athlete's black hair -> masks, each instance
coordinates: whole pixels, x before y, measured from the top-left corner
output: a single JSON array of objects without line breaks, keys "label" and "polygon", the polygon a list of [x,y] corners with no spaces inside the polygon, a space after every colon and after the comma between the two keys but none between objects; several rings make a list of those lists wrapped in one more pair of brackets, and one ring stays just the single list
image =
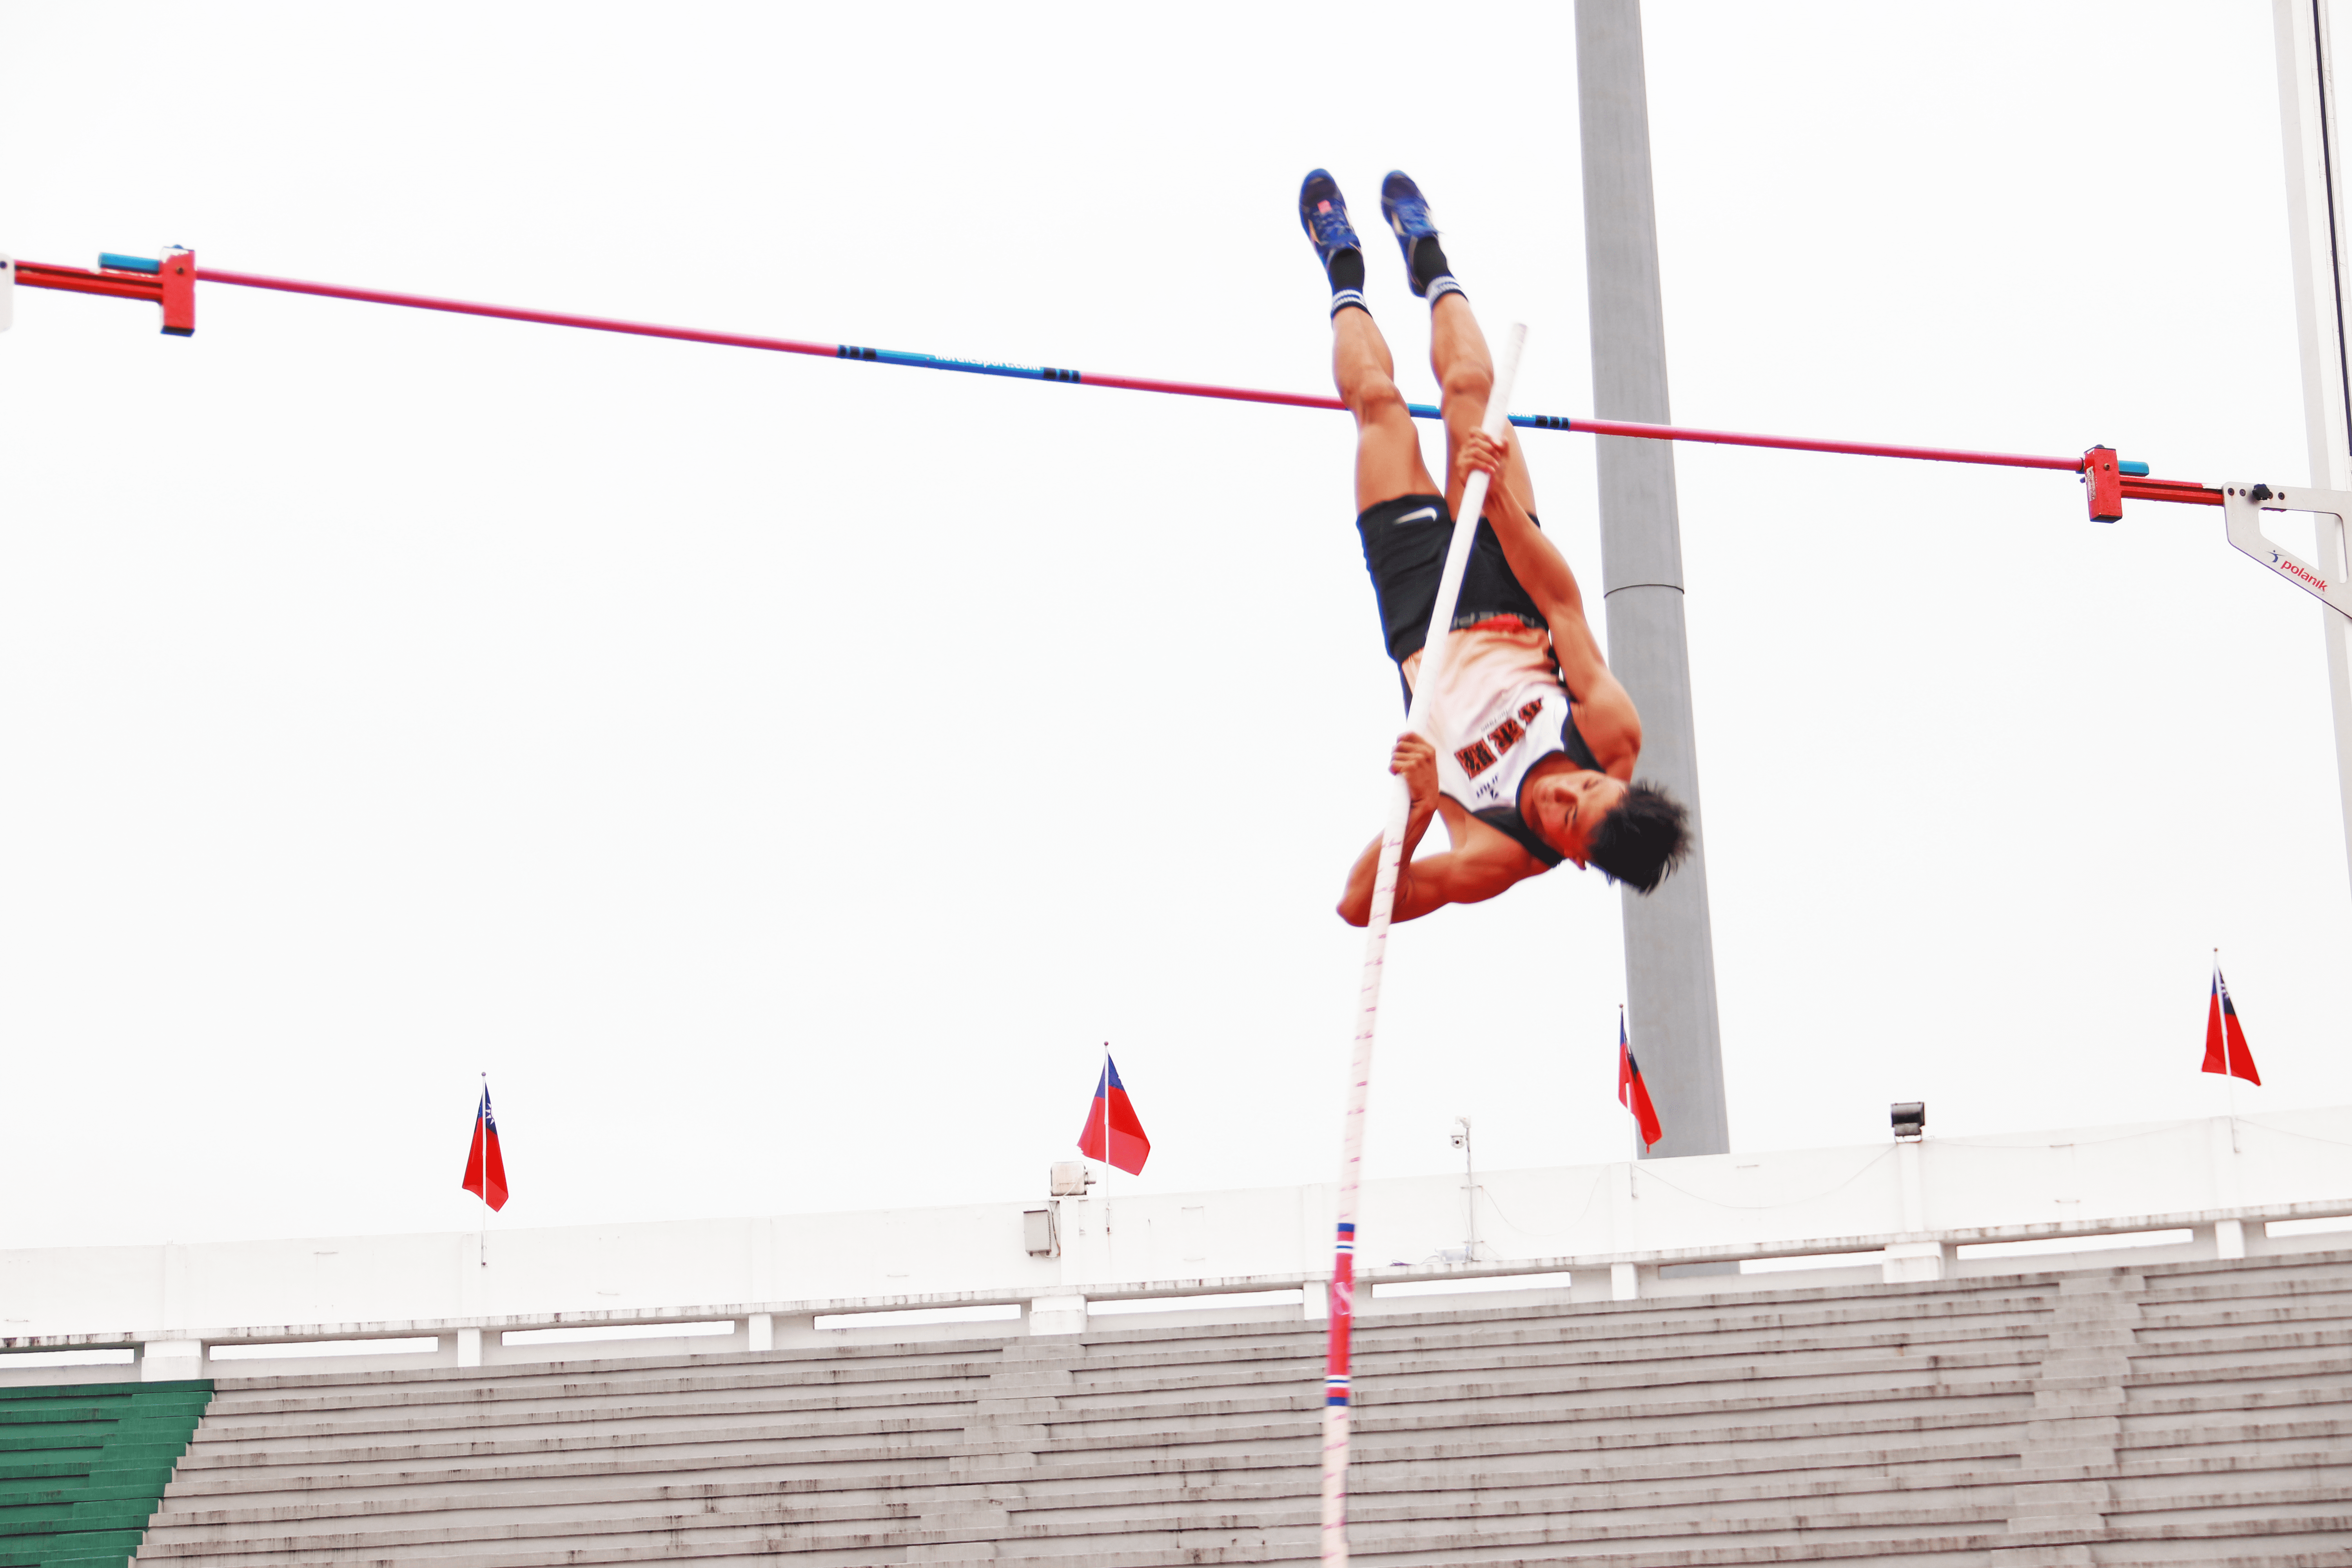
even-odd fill
[{"label": "athlete's black hair", "polygon": [[1680,865],[1690,849],[1687,810],[1654,785],[1633,782],[1617,805],[1607,813],[1587,844],[1587,859],[1614,881],[1629,884],[1643,894],[1653,892],[1665,876]]}]

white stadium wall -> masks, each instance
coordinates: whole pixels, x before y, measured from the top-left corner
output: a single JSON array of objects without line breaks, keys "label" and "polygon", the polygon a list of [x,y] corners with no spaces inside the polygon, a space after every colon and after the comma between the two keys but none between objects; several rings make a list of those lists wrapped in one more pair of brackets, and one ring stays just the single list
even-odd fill
[{"label": "white stadium wall", "polygon": [[[980,1205],[948,1208],[492,1231],[486,1245],[474,1232],[0,1252],[0,1378],[48,1375],[59,1352],[131,1346],[148,1363],[146,1376],[192,1375],[205,1345],[420,1335],[464,1365],[513,1352],[497,1336],[530,1327],[733,1318],[732,1343],[756,1350],[808,1337],[819,1314],[997,1303],[1030,1315],[1004,1331],[1061,1332],[1084,1322],[1088,1301],[1292,1289],[1321,1280],[1328,1268],[1331,1189],[1311,1186]],[[1376,1282],[1570,1273],[1543,1285],[1587,1300],[1697,1288],[1675,1277],[1675,1264],[1717,1263],[1706,1289],[1738,1288],[1719,1276],[1725,1262],[1804,1258],[1847,1279],[1932,1279],[1971,1271],[1972,1247],[2120,1232],[2189,1229],[2163,1256],[2238,1257],[2267,1246],[2263,1221],[2352,1214],[2352,1106],[2248,1117],[1478,1173],[1476,1261],[1461,1261],[1467,1220],[1460,1174],[1369,1184],[1363,1225],[1365,1272]],[[1033,1257],[1025,1215],[1051,1212],[1058,1249]],[[1319,1290],[1277,1306],[1290,1319],[1320,1315]]]}]

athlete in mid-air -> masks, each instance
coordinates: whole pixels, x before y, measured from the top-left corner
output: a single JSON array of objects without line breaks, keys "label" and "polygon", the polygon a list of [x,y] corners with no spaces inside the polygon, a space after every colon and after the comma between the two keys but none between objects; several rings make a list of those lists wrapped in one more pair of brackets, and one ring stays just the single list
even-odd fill
[{"label": "athlete in mid-air", "polygon": [[[1401,171],[1383,181],[1381,208],[1403,251],[1412,292],[1432,305],[1432,365],[1441,387],[1449,473],[1444,494],[1431,477],[1386,344],[1363,301],[1364,257],[1335,180],[1318,168],[1302,184],[1299,216],[1332,287],[1335,383],[1360,427],[1354,479],[1359,527],[1388,647],[1409,689],[1416,682],[1453,522],[1470,472],[1487,472],[1491,489],[1461,592],[1440,687],[1430,693],[1423,715],[1439,745],[1409,730],[1397,740],[1390,766],[1410,784],[1412,808],[1392,918],[1408,921],[1450,903],[1481,902],[1568,859],[1649,893],[1688,851],[1685,809],[1654,785],[1633,782],[1643,734],[1633,702],[1608,668],[1585,616],[1578,582],[1559,551],[1538,529],[1529,472],[1517,441],[1489,439],[1481,430],[1494,381],[1490,354],[1466,299],[1451,272],[1422,193]],[[1367,923],[1381,845],[1376,838],[1354,865],[1338,910],[1350,924]],[[1451,851],[1412,858],[1433,816],[1444,817]]]}]

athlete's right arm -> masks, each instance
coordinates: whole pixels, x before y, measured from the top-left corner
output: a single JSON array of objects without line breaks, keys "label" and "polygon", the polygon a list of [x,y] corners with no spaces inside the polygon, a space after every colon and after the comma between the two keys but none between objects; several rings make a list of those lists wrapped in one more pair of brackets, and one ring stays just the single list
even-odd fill
[{"label": "athlete's right arm", "polygon": [[[1456,846],[1448,852],[1415,859],[1413,854],[1437,811],[1438,793],[1434,748],[1427,739],[1409,731],[1399,738],[1391,761],[1391,772],[1405,777],[1412,797],[1391,913],[1393,922],[1412,920],[1451,903],[1483,902],[1544,868],[1507,836],[1470,818]],[[1383,837],[1374,837],[1352,868],[1337,912],[1350,925],[1369,925],[1372,894],[1381,863]]]}]

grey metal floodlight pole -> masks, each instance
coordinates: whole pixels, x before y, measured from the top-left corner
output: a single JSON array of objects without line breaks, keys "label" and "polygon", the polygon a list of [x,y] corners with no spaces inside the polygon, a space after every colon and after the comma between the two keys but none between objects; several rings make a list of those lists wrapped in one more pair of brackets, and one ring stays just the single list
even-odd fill
[{"label": "grey metal floodlight pole", "polygon": [[[2345,299],[2348,241],[2336,185],[2345,152],[2336,132],[2326,0],[2273,0],[2297,321],[2312,487],[2321,489],[2352,492],[2352,364],[2348,364]],[[2352,619],[2325,603],[2320,609],[2332,706],[2348,868],[2352,868]],[[2347,565],[2344,520],[2315,514],[2315,564],[2322,578],[2341,583]]]},{"label": "grey metal floodlight pole", "polygon": [[[1669,790],[1689,808],[1696,847],[1690,859],[1651,896],[1623,890],[1626,993],[1634,1046],[1664,1134],[1649,1157],[1724,1152],[1728,1143],[1688,659],[1673,444],[1602,436],[1597,452],[1610,664],[1641,710],[1644,736],[1640,775]],[[1604,418],[1670,423],[1639,0],[1577,0],[1576,19],[1584,209],[1595,415]]]}]

